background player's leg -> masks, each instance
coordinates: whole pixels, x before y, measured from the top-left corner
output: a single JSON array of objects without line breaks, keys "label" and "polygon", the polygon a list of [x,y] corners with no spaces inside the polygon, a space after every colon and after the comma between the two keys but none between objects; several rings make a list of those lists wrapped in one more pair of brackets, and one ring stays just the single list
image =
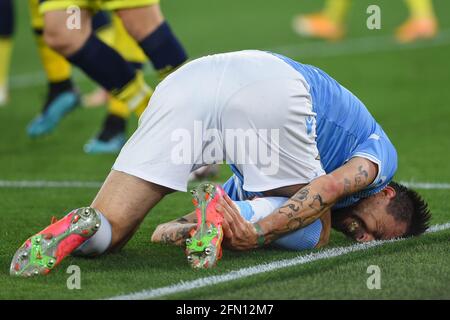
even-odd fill
[{"label": "background player's leg", "polygon": [[[128,33],[125,29],[119,17],[113,12],[100,11],[93,18],[93,27],[96,31],[97,36],[104,42],[113,48],[122,55],[125,59],[133,64],[137,63],[141,64],[147,61],[147,58],[133,38]],[[83,105],[86,107],[95,107],[106,104],[108,101],[108,96],[107,91],[100,87],[89,94],[83,95]],[[102,20],[105,20],[105,15],[109,20],[106,25]]]},{"label": "background player's leg", "polygon": [[344,33],[344,25],[351,2],[351,0],[327,0],[322,11],[317,13],[303,15],[299,15],[294,19],[293,24],[294,31],[303,36],[314,37],[330,40],[337,40],[343,37]]},{"label": "background player's leg", "polygon": [[56,52],[47,45],[43,39],[44,19],[43,15],[39,11],[39,0],[29,0],[29,6],[31,18],[31,23],[41,62],[48,81],[48,87],[47,98],[39,114],[30,123],[27,128],[28,136],[35,137],[48,133],[54,129],[62,118],[77,107],[79,103],[79,94],[74,85],[71,78],[72,74],[71,65],[63,56]]},{"label": "background player's leg", "polygon": [[437,33],[437,20],[434,12],[433,5],[431,0],[405,0],[405,1],[410,13],[409,19],[398,28],[396,33],[396,37],[399,42],[411,42],[423,38],[433,38]]},{"label": "background player's leg", "polygon": [[158,4],[137,8],[123,9],[117,12],[129,34],[138,42],[140,46],[162,78],[185,62],[187,58],[186,52],[178,40],[172,32],[162,13]]},{"label": "background player's leg", "polygon": [[44,14],[44,39],[50,47],[65,57],[69,57],[81,49],[92,34],[92,20],[91,13],[85,9],[80,9],[80,28],[68,29],[70,28],[65,27],[67,22],[67,14],[65,10],[57,10],[46,12]]},{"label": "background player's leg", "polygon": [[133,66],[124,59],[119,53],[103,42],[92,32],[90,13],[86,10],[81,10],[81,29],[69,30],[63,27],[66,23],[67,15],[65,11],[61,10],[49,11],[45,13],[45,27],[44,36],[48,45],[63,55],[71,62],[79,67],[88,75],[117,98],[125,103],[130,110],[135,110],[147,105],[149,99],[152,91],[145,83],[142,75],[137,73]]},{"label": "background player's leg", "polygon": [[[158,4],[139,8],[123,9],[116,12],[120,17],[113,16],[114,34],[114,39],[111,44],[121,55],[135,67],[136,79],[143,79],[142,72],[138,66],[150,58],[154,67],[159,73],[161,79],[183,63],[187,58],[183,49],[165,22]],[[125,131],[126,121],[130,114],[121,96],[111,97],[109,111],[100,133],[86,144],[84,150],[88,153],[118,153],[125,142]],[[132,110],[139,117],[146,108],[147,104],[141,104]],[[137,91],[133,85],[130,90]],[[125,28],[123,22],[127,24]],[[135,42],[139,40],[139,45]],[[151,91],[147,96],[150,97]]]},{"label": "background player's leg", "polygon": [[124,103],[113,97],[109,97],[108,112],[98,133],[84,145],[84,152],[88,154],[115,154],[119,153],[121,149],[126,142],[126,124],[131,112]]},{"label": "background player's leg", "polygon": [[[132,113],[125,104],[109,94],[108,112],[101,129],[94,138],[90,139],[84,147],[84,151],[91,154],[104,153],[118,153],[126,141],[126,123]],[[111,26],[112,36],[109,42],[106,42],[118,52],[129,62],[133,65],[137,73],[142,73],[143,63],[147,61],[147,58],[137,43],[128,33],[124,27],[120,18],[113,12]],[[141,106],[143,108],[133,111],[141,113],[145,106]]]},{"label": "background player's leg", "polygon": [[[115,35],[114,29],[109,12],[99,11],[93,16],[92,21],[92,27],[96,34],[98,38],[110,46],[114,43]],[[82,95],[82,102],[83,106],[88,108],[101,106],[107,103],[108,99],[108,92],[103,88],[99,86],[89,93]]]},{"label": "background player's leg", "polygon": [[149,211],[167,194],[172,190],[149,182],[128,174],[118,171],[112,170],[93,202],[91,206],[99,211],[104,215],[111,225],[112,229],[112,236],[111,249],[118,249],[126,243],[136,230]]},{"label": "background player's leg", "polygon": [[8,79],[11,55],[13,42],[12,38],[14,29],[14,19],[13,0],[4,0],[0,2],[0,106],[6,104],[8,99]]},{"label": "background player's leg", "polygon": [[30,0],[28,1],[31,20],[31,24],[36,42],[41,61],[49,83],[57,83],[69,80],[70,82],[71,74],[71,65],[64,57],[48,47],[43,38],[44,26],[44,17],[39,11],[39,0]]},{"label": "background player's leg", "polygon": [[343,25],[344,24],[350,7],[351,1],[352,0],[327,0],[323,9],[323,14],[328,18],[335,23],[339,25]]}]

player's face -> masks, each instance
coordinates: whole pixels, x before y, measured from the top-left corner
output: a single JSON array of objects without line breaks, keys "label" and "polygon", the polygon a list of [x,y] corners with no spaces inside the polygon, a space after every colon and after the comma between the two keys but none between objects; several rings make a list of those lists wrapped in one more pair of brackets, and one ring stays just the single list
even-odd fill
[{"label": "player's face", "polygon": [[360,201],[354,206],[334,211],[332,215],[333,223],[333,227],[345,234],[356,241],[361,242],[365,242],[373,240],[383,240],[401,237],[406,231],[407,226],[406,223],[397,221],[392,215],[387,212],[387,207],[391,198],[386,193],[382,192],[378,194]]}]

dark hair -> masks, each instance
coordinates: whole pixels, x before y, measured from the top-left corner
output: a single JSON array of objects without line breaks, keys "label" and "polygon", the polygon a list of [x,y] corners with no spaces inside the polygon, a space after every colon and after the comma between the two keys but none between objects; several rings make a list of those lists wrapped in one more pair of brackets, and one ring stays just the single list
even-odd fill
[{"label": "dark hair", "polygon": [[410,189],[403,185],[392,181],[389,185],[396,191],[396,196],[389,204],[387,208],[388,212],[393,215],[396,220],[408,223],[407,224],[407,230],[403,236],[406,237],[417,236],[423,234],[428,229],[431,216],[428,205],[416,191]]}]

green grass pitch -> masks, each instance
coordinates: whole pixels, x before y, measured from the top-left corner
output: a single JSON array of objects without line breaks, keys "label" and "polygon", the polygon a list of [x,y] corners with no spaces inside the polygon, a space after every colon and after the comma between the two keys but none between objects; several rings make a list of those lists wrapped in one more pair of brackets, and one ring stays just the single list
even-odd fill
[{"label": "green grass pitch", "polygon": [[[339,44],[327,44],[298,38],[290,29],[291,18],[300,11],[307,12],[320,8],[321,1],[285,0],[281,1],[162,0],[162,8],[192,58],[211,53],[253,48],[278,50],[297,60],[319,66],[351,90],[364,102],[392,139],[399,153],[399,169],[395,180],[450,183],[450,92],[448,88],[450,81],[450,3],[445,0],[435,0],[442,33],[437,39],[403,47],[397,45],[389,38],[395,29],[408,16],[403,1],[353,1],[348,26],[348,38]],[[135,236],[122,252],[91,260],[69,257],[48,277],[25,279],[11,278],[8,273],[11,256],[24,240],[48,224],[52,215],[61,216],[73,208],[89,204],[96,193],[96,188],[24,188],[2,187],[0,191],[0,299],[98,299],[153,288],[157,288],[212,275],[218,275],[245,267],[297,256],[299,253],[271,249],[240,253],[227,251],[216,269],[202,272],[190,270],[180,248],[150,244],[150,236],[157,224],[171,219],[191,210],[190,195],[180,193],[169,196],[153,210]],[[206,288],[166,296],[161,298],[301,299],[328,298],[336,299],[450,298],[450,258],[449,249],[450,229],[421,237],[350,254],[266,273]],[[11,79],[12,97],[10,104],[0,110],[0,180],[103,181],[114,160],[114,156],[88,156],[82,153],[82,145],[97,131],[106,109],[78,109],[64,121],[55,133],[42,139],[33,141],[26,136],[25,127],[39,109],[44,98],[46,83],[36,52],[25,1],[18,1],[18,20]],[[419,190],[429,202],[433,213],[432,225],[450,222],[449,190]],[[366,25],[366,7],[375,2],[382,8],[382,30],[367,30]],[[369,290],[366,285],[368,265],[378,265],[381,270],[381,290]],[[81,290],[68,290],[66,268],[74,264],[81,268]],[[75,77],[81,90],[87,92],[94,85],[77,71]],[[339,234],[333,232],[330,246],[346,246],[352,243]],[[230,172],[224,166],[218,181],[224,181]],[[134,118],[129,127],[130,134],[137,123]],[[147,77],[153,84],[156,80],[151,74]]]}]

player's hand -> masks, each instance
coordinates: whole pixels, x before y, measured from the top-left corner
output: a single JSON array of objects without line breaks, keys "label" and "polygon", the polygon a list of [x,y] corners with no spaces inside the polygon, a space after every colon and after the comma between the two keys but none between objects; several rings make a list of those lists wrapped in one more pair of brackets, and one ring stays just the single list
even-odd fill
[{"label": "player's hand", "polygon": [[224,245],[230,249],[237,250],[248,250],[257,248],[257,238],[258,236],[255,228],[252,223],[245,220],[240,214],[232,200],[225,193],[224,197],[219,200],[216,206],[216,210],[224,215],[223,229],[224,233]]}]

